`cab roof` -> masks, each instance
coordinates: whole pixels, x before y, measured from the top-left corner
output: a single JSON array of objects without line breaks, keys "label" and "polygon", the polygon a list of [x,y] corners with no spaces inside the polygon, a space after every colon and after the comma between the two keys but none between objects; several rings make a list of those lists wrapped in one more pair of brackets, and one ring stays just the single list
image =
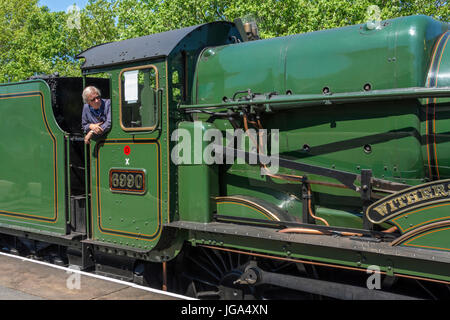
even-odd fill
[{"label": "cab roof", "polygon": [[82,52],[76,56],[77,59],[84,58],[85,60],[81,68],[82,70],[99,68],[108,66],[152,59],[156,58],[169,56],[171,53],[183,39],[187,38],[195,32],[207,32],[213,26],[223,25],[225,27],[234,28],[234,24],[230,22],[222,21],[207,23],[175,30],[129,39],[121,41],[106,43],[92,47]]}]

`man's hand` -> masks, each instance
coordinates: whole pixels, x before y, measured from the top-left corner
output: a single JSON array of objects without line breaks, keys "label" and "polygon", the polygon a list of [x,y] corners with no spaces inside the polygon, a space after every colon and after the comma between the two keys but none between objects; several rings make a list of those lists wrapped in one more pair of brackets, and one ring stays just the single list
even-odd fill
[{"label": "man's hand", "polygon": [[103,132],[103,128],[102,130],[101,125],[104,123],[102,122],[98,123],[92,124],[89,125],[89,129],[92,131],[96,134],[102,134]]},{"label": "man's hand", "polygon": [[90,139],[91,139],[94,132],[93,130],[92,130],[88,132],[84,138],[84,140],[85,144],[89,144],[90,143]]}]

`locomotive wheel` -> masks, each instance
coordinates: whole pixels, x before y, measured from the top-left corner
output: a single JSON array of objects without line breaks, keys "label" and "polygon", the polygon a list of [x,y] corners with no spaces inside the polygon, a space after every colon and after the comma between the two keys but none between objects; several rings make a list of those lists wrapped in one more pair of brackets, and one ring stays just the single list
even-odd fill
[{"label": "locomotive wheel", "polygon": [[184,288],[184,294],[199,299],[209,300],[250,299],[254,299],[254,293],[251,287],[235,284],[233,283],[243,274],[244,268],[250,257],[241,255],[234,255],[230,253],[201,247],[188,247],[188,249],[184,254],[182,259],[177,265],[177,271]]},{"label": "locomotive wheel", "polygon": [[299,272],[295,263],[274,261],[266,259],[256,259],[250,255],[234,253],[202,247],[188,247],[180,261],[178,261],[176,269],[176,274],[181,285],[183,294],[202,300],[241,300],[284,299],[311,299],[310,295],[284,288],[276,287],[269,285],[260,285],[254,286],[235,284],[234,282],[240,278],[249,262],[255,261],[267,271],[284,273]]}]

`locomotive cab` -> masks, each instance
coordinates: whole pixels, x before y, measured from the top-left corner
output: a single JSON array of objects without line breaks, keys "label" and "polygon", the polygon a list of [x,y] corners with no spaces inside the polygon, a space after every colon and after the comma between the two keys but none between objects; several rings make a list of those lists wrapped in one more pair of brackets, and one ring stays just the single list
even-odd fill
[{"label": "locomotive cab", "polygon": [[[90,242],[112,244],[118,247],[146,252],[152,250],[149,254],[149,259],[161,260],[161,253],[155,250],[163,233],[163,225],[178,218],[177,181],[177,169],[170,160],[171,134],[176,128],[176,110],[180,101],[189,101],[192,88],[194,84],[193,73],[198,56],[205,47],[234,43],[241,35],[231,22],[215,22],[97,46],[80,53],[77,58],[85,58],[82,68],[83,76],[88,77],[92,74],[105,72],[111,75],[112,127],[107,137],[89,145],[87,153],[90,157],[89,164],[90,174],[86,193],[91,197],[88,202],[90,213]],[[173,256],[175,247],[171,247],[166,256]]]},{"label": "locomotive cab", "polygon": [[[66,190],[67,194],[68,208],[68,232],[86,235],[86,199],[86,175],[90,173],[86,169],[86,163],[89,163],[89,154],[85,154],[84,137],[81,126],[81,115],[83,103],[82,98],[82,91],[87,86],[92,85],[98,88],[101,92],[102,98],[106,99],[110,99],[110,79],[97,77],[85,77],[84,79],[80,77],[48,77],[44,79],[50,87],[52,98],[52,107],[55,118],[59,126],[65,133],[65,142],[67,185]],[[87,160],[85,163],[85,156]]]},{"label": "locomotive cab", "polygon": [[50,100],[54,118],[59,128],[63,131],[64,137],[64,164],[66,179],[65,184],[67,216],[67,234],[79,234],[86,235],[86,173],[87,175],[85,157],[89,158],[89,154],[85,154],[84,137],[81,125],[81,115],[83,103],[82,98],[82,92],[85,87],[91,85],[95,86],[99,88],[104,99],[110,99],[110,79],[98,77],[60,77],[56,75],[49,76],[35,76],[30,78],[30,80],[42,80],[46,82],[50,90]]}]

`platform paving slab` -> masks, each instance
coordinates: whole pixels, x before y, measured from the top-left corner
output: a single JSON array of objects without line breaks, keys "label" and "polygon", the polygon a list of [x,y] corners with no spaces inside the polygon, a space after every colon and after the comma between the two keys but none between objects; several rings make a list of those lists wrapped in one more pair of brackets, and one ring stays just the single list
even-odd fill
[{"label": "platform paving slab", "polygon": [[176,300],[176,298],[159,294],[117,283],[105,280],[77,274],[47,266],[11,257],[0,255],[0,300],[98,300]]}]

